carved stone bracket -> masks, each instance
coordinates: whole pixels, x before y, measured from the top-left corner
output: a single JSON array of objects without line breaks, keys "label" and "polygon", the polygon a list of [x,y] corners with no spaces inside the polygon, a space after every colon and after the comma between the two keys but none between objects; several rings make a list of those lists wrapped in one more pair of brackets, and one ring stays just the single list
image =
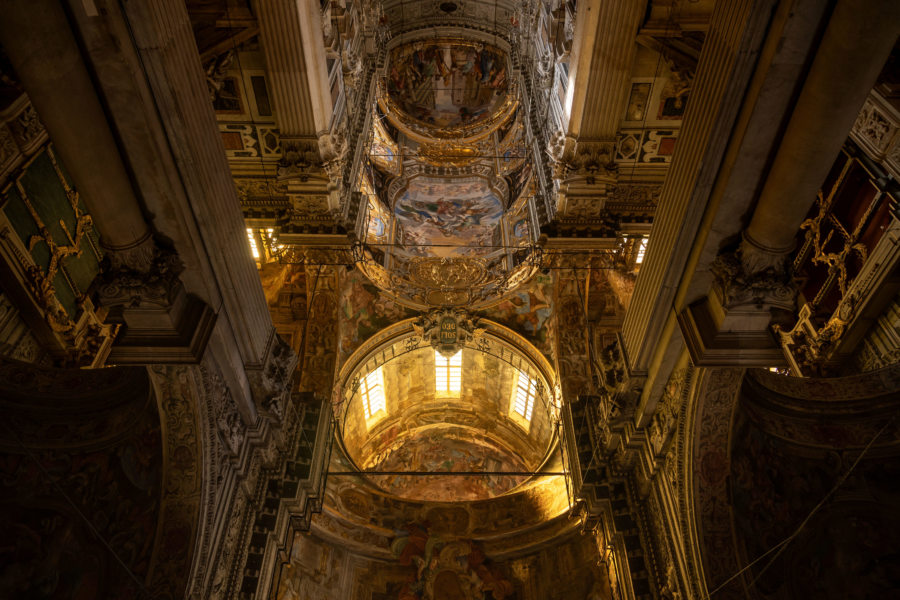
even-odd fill
[{"label": "carved stone bracket", "polygon": [[601,180],[615,181],[617,177],[617,166],[614,161],[615,149],[615,142],[578,142],[573,152],[565,153],[556,165],[554,171],[554,176],[560,179],[569,179],[575,177],[583,178],[585,182],[591,185]]},{"label": "carved stone bracket", "polygon": [[137,307],[151,305],[162,307],[170,306],[181,283],[178,276],[183,270],[183,265],[175,252],[156,248],[151,263],[151,267],[146,271],[141,271],[125,266],[110,268],[103,271],[97,289],[97,294],[101,304],[107,307]]},{"label": "carved stone bracket", "polygon": [[318,141],[313,139],[295,140],[282,138],[282,159],[278,162],[277,171],[279,179],[298,179],[303,182],[313,178],[323,178],[327,176],[324,167],[324,163],[320,154]]},{"label": "carved stone bracket", "polygon": [[677,315],[695,366],[722,366],[739,364],[770,367],[785,365],[784,353],[771,332],[772,319],[780,320],[794,311],[796,286],[785,264],[786,255],[765,251],[756,252],[746,241],[736,252],[720,254],[711,264],[709,269],[714,279],[713,288],[707,296],[693,303]]}]

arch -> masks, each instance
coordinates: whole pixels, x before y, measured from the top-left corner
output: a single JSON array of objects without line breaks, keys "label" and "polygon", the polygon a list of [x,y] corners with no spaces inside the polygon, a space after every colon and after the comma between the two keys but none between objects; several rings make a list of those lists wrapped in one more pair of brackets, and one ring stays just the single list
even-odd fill
[{"label": "arch", "polygon": [[152,582],[153,551],[160,538],[158,523],[164,491],[163,438],[159,413],[145,368],[130,367],[99,369],[49,369],[0,357],[0,411],[3,417],[0,429],[0,453],[3,477],[0,486],[0,530],[16,549],[5,556],[0,593],[1,597],[143,597],[158,596]]},{"label": "arch", "polygon": [[[763,596],[775,598],[816,596],[814,577],[797,575],[800,565],[820,564],[811,557],[823,548],[842,545],[827,535],[844,535],[847,545],[863,548],[864,543],[837,525],[845,515],[864,515],[873,531],[894,531],[897,495],[893,485],[880,489],[900,468],[900,421],[897,417],[896,399],[900,384],[900,364],[882,370],[841,378],[805,378],[784,376],[761,369],[702,369],[685,413],[686,423],[694,423],[682,438],[683,478],[688,484],[679,489],[681,517],[685,526],[684,541],[690,582],[697,597],[738,598]],[[849,566],[842,563],[820,577],[848,578],[859,557]],[[771,551],[790,536],[792,541],[769,559],[745,569],[753,561]],[[879,548],[866,546],[871,564],[880,564]],[[900,548],[900,535],[881,540],[891,548]],[[852,466],[858,465],[853,478],[842,478]],[[868,444],[870,452],[867,460],[857,461]],[[794,539],[799,523],[810,522]],[[816,504],[825,497],[831,499],[827,505]],[[830,526],[834,534],[822,534]],[[826,584],[825,590],[839,589]]]}]

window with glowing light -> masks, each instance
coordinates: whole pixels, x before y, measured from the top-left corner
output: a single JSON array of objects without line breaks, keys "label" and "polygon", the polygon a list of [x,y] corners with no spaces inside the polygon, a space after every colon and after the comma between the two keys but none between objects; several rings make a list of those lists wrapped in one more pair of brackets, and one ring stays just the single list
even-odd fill
[{"label": "window with glowing light", "polygon": [[537,389],[537,381],[529,376],[524,372],[520,371],[514,394],[512,409],[513,414],[517,415],[529,423],[532,416]]},{"label": "window with glowing light", "polygon": [[367,374],[360,384],[360,390],[365,417],[367,421],[373,418],[377,413],[386,411],[386,407],[383,378],[381,366]]},{"label": "window with glowing light", "polygon": [[260,260],[260,256],[259,249],[257,245],[255,234],[253,229],[247,228],[246,230],[252,255],[255,260]]},{"label": "window with glowing light", "polygon": [[645,255],[648,242],[648,237],[641,237],[638,247],[635,262],[636,264],[640,264],[643,262]]},{"label": "window with glowing light", "polygon": [[459,397],[461,392],[461,383],[462,349],[451,357],[445,357],[435,350],[435,393],[436,397]]},{"label": "window with glowing light", "polygon": [[284,248],[283,244],[278,243],[278,239],[274,228],[257,229],[251,228],[247,228],[246,230],[251,253],[253,257],[257,262],[270,260],[273,256],[278,254]]}]

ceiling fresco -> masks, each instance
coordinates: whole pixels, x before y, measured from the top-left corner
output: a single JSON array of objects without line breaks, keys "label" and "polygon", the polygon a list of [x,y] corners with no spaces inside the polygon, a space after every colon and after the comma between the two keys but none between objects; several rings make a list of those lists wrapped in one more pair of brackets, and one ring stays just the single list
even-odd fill
[{"label": "ceiling fresco", "polygon": [[500,236],[498,229],[503,211],[501,200],[485,179],[478,177],[448,178],[423,177],[412,178],[407,188],[397,200],[394,209],[401,232],[400,239],[405,248],[414,253],[439,257],[485,255],[491,252]]},{"label": "ceiling fresco", "polygon": [[[527,155],[519,86],[510,77],[511,63],[506,40],[459,27],[444,27],[437,33],[402,35],[387,45],[384,64],[374,72],[376,102],[371,107],[365,153],[354,172],[355,190],[365,198],[356,218],[356,265],[373,283],[405,305],[416,310],[457,306],[477,308],[493,305],[533,277],[540,267],[539,229],[535,224],[533,169]],[[472,8],[454,4],[461,16]],[[419,10],[410,4],[411,14]]]},{"label": "ceiling fresco", "polygon": [[[369,470],[374,471],[428,471],[433,472],[524,471],[529,468],[519,456],[493,442],[487,437],[469,429],[456,429],[456,436],[442,428],[437,430],[427,430],[406,438],[388,450]],[[526,481],[527,475],[494,475],[486,476],[474,475],[441,477],[437,476],[422,477],[398,475],[385,475],[374,478],[382,489],[403,498],[437,501],[454,501],[475,500],[494,497],[505,493]]]},{"label": "ceiling fresco", "polygon": [[493,46],[461,38],[419,41],[394,48],[390,54],[388,76],[383,82],[384,92],[381,96],[381,105],[390,119],[400,128],[416,136],[443,138],[466,138],[485,134],[505,121],[515,108],[515,98],[510,92],[508,73],[508,58],[505,52]]}]

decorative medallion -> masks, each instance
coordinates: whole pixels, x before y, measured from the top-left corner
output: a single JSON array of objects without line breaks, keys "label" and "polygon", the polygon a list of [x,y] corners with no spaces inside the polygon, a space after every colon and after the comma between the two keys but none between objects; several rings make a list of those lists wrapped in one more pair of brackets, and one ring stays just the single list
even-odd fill
[{"label": "decorative medallion", "polygon": [[465,346],[467,342],[474,340],[482,335],[485,329],[477,327],[478,319],[471,316],[467,311],[457,308],[435,310],[419,318],[413,326],[416,334],[432,346],[442,355],[449,358],[453,356]]}]

